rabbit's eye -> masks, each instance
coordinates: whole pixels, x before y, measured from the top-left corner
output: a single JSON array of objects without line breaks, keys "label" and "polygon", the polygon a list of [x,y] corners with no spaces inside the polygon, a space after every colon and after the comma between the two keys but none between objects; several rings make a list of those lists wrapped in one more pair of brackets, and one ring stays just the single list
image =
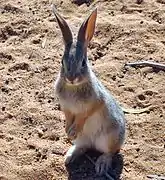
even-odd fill
[{"label": "rabbit's eye", "polygon": [[61,61],[62,67],[65,71],[67,71],[66,64],[64,60]]},{"label": "rabbit's eye", "polygon": [[62,67],[66,66],[65,65],[64,60],[61,61]]},{"label": "rabbit's eye", "polygon": [[86,64],[86,60],[84,58],[82,61],[82,66],[83,68]]}]

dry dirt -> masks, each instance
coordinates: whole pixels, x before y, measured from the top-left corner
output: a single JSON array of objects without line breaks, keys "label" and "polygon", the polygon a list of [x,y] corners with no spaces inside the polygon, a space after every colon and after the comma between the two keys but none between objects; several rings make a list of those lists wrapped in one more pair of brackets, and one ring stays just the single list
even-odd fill
[{"label": "dry dirt", "polygon": [[[152,60],[163,63],[165,62],[165,0],[146,0],[142,1],[130,0],[95,0],[89,7],[85,4],[77,5],[68,0],[1,0],[0,3],[0,180],[57,180],[61,179],[78,180],[103,180],[107,177],[98,177],[95,173],[93,164],[83,155],[67,168],[65,168],[63,156],[70,145],[64,131],[64,118],[53,90],[53,85],[60,67],[60,62],[64,47],[62,41],[61,34],[50,8],[51,4],[54,3],[59,11],[71,26],[74,33],[93,8],[98,6],[98,15],[95,36],[89,46],[89,56],[92,66],[98,77],[111,92],[124,108],[142,108],[151,106],[150,111],[140,114],[126,114],[127,122],[127,137],[120,155],[114,163],[114,169],[110,171],[111,175],[115,179],[119,179],[119,174],[121,179],[136,180],[147,180],[149,175],[165,175],[165,72],[146,67],[144,68],[124,68],[124,63],[140,60]],[[89,156],[94,160],[97,155],[95,152],[89,152]]]}]

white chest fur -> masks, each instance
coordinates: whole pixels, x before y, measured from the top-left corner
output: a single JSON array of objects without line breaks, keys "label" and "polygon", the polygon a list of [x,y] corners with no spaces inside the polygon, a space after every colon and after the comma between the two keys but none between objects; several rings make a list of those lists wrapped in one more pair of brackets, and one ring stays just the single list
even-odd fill
[{"label": "white chest fur", "polygon": [[86,136],[89,140],[89,141],[93,147],[97,149],[99,151],[103,152],[108,153],[108,142],[109,138],[108,137],[108,133],[106,133],[105,121],[101,118],[103,118],[99,113],[95,113],[87,120],[84,126],[83,131],[84,136]]},{"label": "white chest fur", "polygon": [[85,112],[89,109],[90,105],[83,103],[74,101],[74,100],[73,98],[71,104],[69,99],[67,102],[66,100],[62,100],[61,98],[60,103],[63,109],[67,109],[74,114],[78,114],[84,112]]}]

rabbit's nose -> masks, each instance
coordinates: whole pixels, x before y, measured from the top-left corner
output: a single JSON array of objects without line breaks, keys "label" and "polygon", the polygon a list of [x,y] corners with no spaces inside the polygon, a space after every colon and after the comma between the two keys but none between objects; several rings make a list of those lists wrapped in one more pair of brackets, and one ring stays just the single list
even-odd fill
[{"label": "rabbit's nose", "polygon": [[66,77],[66,81],[71,84],[73,84],[75,79],[74,77]]}]

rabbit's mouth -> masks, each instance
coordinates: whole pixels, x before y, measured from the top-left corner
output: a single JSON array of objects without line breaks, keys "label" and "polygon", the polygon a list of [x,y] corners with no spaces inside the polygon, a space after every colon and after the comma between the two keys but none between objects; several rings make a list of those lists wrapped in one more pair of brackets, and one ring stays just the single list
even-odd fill
[{"label": "rabbit's mouth", "polygon": [[67,85],[73,86],[77,86],[85,83],[86,81],[87,83],[87,78],[77,77],[75,79],[71,79],[65,78]]}]

